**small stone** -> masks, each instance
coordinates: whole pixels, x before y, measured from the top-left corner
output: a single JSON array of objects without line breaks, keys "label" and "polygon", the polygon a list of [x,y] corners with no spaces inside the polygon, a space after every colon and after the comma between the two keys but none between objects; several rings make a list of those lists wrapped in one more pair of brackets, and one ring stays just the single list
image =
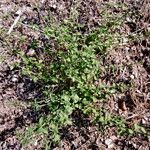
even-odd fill
[{"label": "small stone", "polygon": [[123,37],[125,38],[123,38],[123,42],[125,45],[128,41],[128,38]]},{"label": "small stone", "polygon": [[42,0],[41,3],[44,3],[45,1],[46,0]]},{"label": "small stone", "polygon": [[108,146],[112,144],[113,143],[112,139],[106,139],[105,142],[106,145]]},{"label": "small stone", "polygon": [[129,52],[128,51],[131,49],[129,47],[125,47],[125,51]]},{"label": "small stone", "polygon": [[58,7],[55,5],[53,5],[53,8],[56,9]]},{"label": "small stone", "polygon": [[132,144],[134,148],[137,148],[137,145],[134,143]]},{"label": "small stone", "polygon": [[146,117],[145,116],[142,120],[142,124],[146,124],[148,122],[148,118]]},{"label": "small stone", "polygon": [[114,144],[112,139],[107,139],[106,138],[105,143],[107,146],[107,147],[111,149],[114,148]]},{"label": "small stone", "polygon": [[134,75],[130,75],[130,78],[133,79],[134,79]]},{"label": "small stone", "polygon": [[20,8],[15,14],[20,15],[22,12]]},{"label": "small stone", "polygon": [[12,80],[11,78],[12,82],[18,82],[18,76],[17,75],[13,75]]},{"label": "small stone", "polygon": [[34,146],[37,146],[38,144],[37,139],[34,143]]},{"label": "small stone", "polygon": [[119,59],[116,59],[116,63],[119,63]]},{"label": "small stone", "polygon": [[110,149],[114,148],[114,144],[113,143],[109,145],[108,146],[109,150]]},{"label": "small stone", "polygon": [[127,16],[126,21],[131,22],[132,20],[128,17]]},{"label": "small stone", "polygon": [[29,56],[33,56],[35,54],[35,50],[32,50],[32,49],[28,51],[27,55]]},{"label": "small stone", "polygon": [[146,124],[146,123],[145,119],[142,119],[142,124]]},{"label": "small stone", "polygon": [[51,5],[51,8],[56,9],[57,7],[57,5],[53,4],[55,5]]}]

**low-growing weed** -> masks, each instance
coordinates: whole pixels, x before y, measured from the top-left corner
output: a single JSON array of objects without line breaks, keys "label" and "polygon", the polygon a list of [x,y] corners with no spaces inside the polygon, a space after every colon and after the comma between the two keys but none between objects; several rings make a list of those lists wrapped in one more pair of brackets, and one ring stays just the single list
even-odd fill
[{"label": "low-growing weed", "polygon": [[22,57],[23,63],[22,74],[27,75],[36,82],[43,82],[43,89],[44,99],[35,101],[34,105],[33,105],[36,111],[46,106],[48,110],[49,114],[39,119],[39,123],[37,124],[36,133],[41,133],[49,135],[50,132],[51,136],[50,137],[53,142],[57,142],[60,140],[59,133],[60,128],[66,125],[71,124],[71,117],[72,112],[78,109],[84,110],[84,107],[91,103],[96,102],[100,100],[105,98],[105,96],[111,93],[107,86],[103,86],[99,84],[96,84],[100,75],[101,71],[100,61],[101,57],[105,55],[107,48],[111,46],[113,42],[112,34],[109,34],[108,27],[102,26],[87,34],[81,34],[80,30],[82,27],[66,20],[65,22],[58,26],[45,27],[45,33],[46,37],[52,40],[53,44],[55,44],[55,48],[45,48],[43,53],[39,55],[36,51],[37,42],[31,43],[31,49],[35,49],[35,53],[33,56],[29,56],[21,51],[20,53]]},{"label": "low-growing weed", "polygon": [[49,145],[52,143],[59,143],[60,137],[59,130],[63,127],[72,124],[71,114],[78,109],[79,110],[86,114],[93,115],[92,120],[97,123],[102,127],[117,126],[119,133],[130,133],[134,130],[129,129],[126,124],[124,120],[116,116],[114,116],[101,109],[103,108],[96,109],[93,104],[99,102],[104,99],[110,94],[114,93],[117,88],[116,85],[109,87],[98,82],[100,75],[102,71],[100,62],[102,58],[106,56],[109,48],[115,43],[116,43],[116,39],[112,33],[108,33],[111,27],[106,25],[102,27],[102,25],[88,33],[82,33],[83,26],[72,22],[66,19],[63,23],[56,25],[46,26],[44,30],[45,36],[49,42],[46,46],[42,48],[42,52],[38,52],[38,47],[39,41],[34,41],[30,46],[30,50],[33,51],[32,55],[27,55],[29,54],[20,50],[20,54],[22,59],[22,74],[28,76],[35,82],[41,82],[43,86],[42,89],[44,97],[34,100],[33,104],[33,108],[37,111],[42,109],[46,109],[46,113],[41,115],[39,118],[39,122],[32,128],[28,128],[23,139],[23,143],[26,143],[30,136],[35,135],[39,135],[45,139],[44,144]]}]

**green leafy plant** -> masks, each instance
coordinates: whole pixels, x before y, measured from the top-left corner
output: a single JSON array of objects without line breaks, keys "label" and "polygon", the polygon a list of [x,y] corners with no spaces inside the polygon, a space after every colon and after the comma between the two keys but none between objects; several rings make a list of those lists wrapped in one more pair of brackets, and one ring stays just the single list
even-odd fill
[{"label": "green leafy plant", "polygon": [[[56,49],[46,48],[44,54],[40,55],[35,54],[34,56],[27,56],[24,52],[20,52],[23,62],[22,74],[30,76],[35,82],[42,82],[44,86],[43,88],[44,100],[35,101],[34,106],[36,109],[36,111],[40,109],[45,106],[48,108],[49,113],[47,116],[40,118],[37,126],[36,133],[43,132],[45,135],[49,130],[51,134],[51,140],[56,143],[60,140],[59,133],[59,129],[66,125],[71,124],[71,113],[77,109],[84,109],[84,107],[90,103],[96,102],[106,97],[104,96],[110,93],[105,86],[95,84],[96,80],[97,81],[101,71],[101,67],[99,61],[101,58],[96,56],[97,53],[101,53],[101,57],[106,53],[106,49],[112,45],[112,37],[108,31],[108,27],[102,26],[88,34],[81,34],[80,30],[82,26],[80,26],[68,21],[66,21],[58,26],[45,27],[45,35],[55,43],[56,43],[55,48]],[[35,49],[37,45],[37,42],[31,43],[32,49]],[[103,92],[101,92],[103,88]]]},{"label": "green leafy plant", "polygon": [[[27,75],[35,82],[41,82],[43,86],[42,89],[44,97],[42,99],[38,99],[33,102],[33,108],[37,111],[41,110],[46,108],[47,112],[46,114],[41,114],[37,123],[34,128],[27,130],[25,138],[30,139],[29,137],[31,132],[38,135],[43,135],[45,140],[45,145],[49,145],[53,142],[54,143],[59,143],[60,137],[59,130],[63,127],[72,123],[71,115],[74,111],[79,110],[88,115],[91,116],[93,121],[104,127],[117,126],[119,133],[132,133],[132,130],[128,128],[124,120],[117,116],[114,116],[106,112],[100,108],[96,109],[94,106],[94,104],[106,98],[107,95],[114,93],[117,88],[117,85],[109,86],[103,85],[98,82],[99,77],[102,71],[101,68],[101,59],[106,56],[108,50],[116,41],[112,33],[110,35],[109,31],[111,27],[106,25],[102,27],[102,25],[88,33],[82,33],[83,26],[67,20],[62,23],[57,25],[55,24],[44,28],[44,33],[45,37],[50,41],[51,41],[51,45],[44,46],[42,54],[37,52],[39,41],[34,41],[30,47],[35,51],[32,56],[30,56],[22,51],[20,53],[22,60],[22,71],[23,75]],[[28,140],[24,140],[25,142]]]}]

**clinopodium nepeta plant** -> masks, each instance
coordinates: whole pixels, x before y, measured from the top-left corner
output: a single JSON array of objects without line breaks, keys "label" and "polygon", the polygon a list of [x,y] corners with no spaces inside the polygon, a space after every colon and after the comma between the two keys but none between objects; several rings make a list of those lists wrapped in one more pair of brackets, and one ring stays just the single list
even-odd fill
[{"label": "clinopodium nepeta plant", "polygon": [[[72,123],[71,115],[76,109],[80,110],[84,113],[89,113],[89,109],[96,113],[95,120],[97,120],[97,115],[96,110],[92,107],[94,103],[100,100],[106,96],[112,90],[107,90],[108,87],[100,84],[96,84],[98,80],[101,70],[100,60],[102,56],[105,56],[107,50],[113,43],[113,35],[109,34],[109,30],[107,26],[101,26],[88,33],[82,33],[82,26],[73,23],[68,21],[65,21],[59,25],[52,25],[45,28],[44,32],[46,37],[49,42],[43,47],[43,51],[39,53],[38,50],[39,41],[34,41],[34,43],[31,43],[31,47],[35,52],[33,56],[29,56],[23,52],[20,52],[23,62],[22,74],[29,76],[34,82],[39,82],[43,84],[42,91],[43,96],[41,99],[35,100],[33,107],[37,111],[43,108],[46,108],[47,114],[41,114],[39,121],[36,126],[27,130],[25,135],[24,142],[29,139],[35,134],[42,135],[47,143],[47,139],[56,143],[60,141],[59,130],[61,128]],[[99,119],[99,121],[104,122],[103,118]]]}]

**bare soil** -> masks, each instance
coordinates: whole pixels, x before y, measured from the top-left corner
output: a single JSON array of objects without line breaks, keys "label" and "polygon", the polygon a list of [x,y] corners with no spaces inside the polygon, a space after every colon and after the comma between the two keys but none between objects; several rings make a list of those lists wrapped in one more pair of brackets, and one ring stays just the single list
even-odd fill
[{"label": "bare soil", "polygon": [[[21,77],[20,68],[11,67],[16,62],[21,62],[17,54],[15,54],[16,47],[28,51],[28,44],[35,39],[39,39],[43,40],[43,44],[48,42],[42,37],[41,27],[44,27],[47,23],[51,23],[50,18],[42,18],[51,14],[58,22],[59,22],[68,17],[72,11],[78,9],[79,15],[76,20],[77,22],[85,25],[85,32],[87,32],[101,23],[102,19],[101,14],[106,5],[112,4],[115,6],[107,10],[110,14],[119,15],[125,11],[131,12],[124,20],[122,26],[119,30],[120,34],[125,36],[134,34],[143,35],[141,39],[137,38],[129,42],[127,41],[122,45],[115,48],[110,51],[108,56],[104,60],[102,64],[105,69],[100,80],[109,85],[113,83],[126,84],[128,88],[123,92],[118,92],[117,94],[113,94],[103,105],[104,108],[113,114],[123,116],[130,124],[139,123],[149,131],[150,131],[150,37],[146,34],[150,32],[149,11],[149,7],[142,7],[142,1],[128,0],[117,0],[113,1],[109,0],[89,0],[69,1],[62,0],[58,1],[52,0],[51,1],[45,0],[27,0],[23,1],[19,0],[1,0],[0,3],[0,82],[0,150],[40,150],[40,140],[26,147],[22,146],[16,135],[16,131],[25,129],[25,127],[37,121],[38,117],[38,112],[33,112],[28,103],[34,98],[39,97],[40,89],[41,85],[34,84],[28,77]],[[74,124],[61,130],[61,142],[59,147],[54,145],[49,149],[60,150],[98,150],[96,149],[105,150],[113,149],[116,150],[150,150],[150,145],[148,139],[141,135],[127,136],[120,136],[116,134],[114,127],[110,128],[104,132],[100,132],[97,126],[90,122],[89,118],[78,111],[73,114]],[[9,36],[6,34],[17,16],[16,12],[20,9],[24,11],[17,25]],[[119,4],[125,4],[127,7],[126,11],[116,6]],[[32,23],[37,25],[41,28],[38,31],[31,28]],[[21,37],[26,37],[22,45],[19,41]],[[111,65],[115,66],[115,71],[109,66]],[[143,8],[147,9],[146,13],[144,13]],[[150,5],[148,1],[146,5]],[[108,145],[107,141],[111,141]]]}]

